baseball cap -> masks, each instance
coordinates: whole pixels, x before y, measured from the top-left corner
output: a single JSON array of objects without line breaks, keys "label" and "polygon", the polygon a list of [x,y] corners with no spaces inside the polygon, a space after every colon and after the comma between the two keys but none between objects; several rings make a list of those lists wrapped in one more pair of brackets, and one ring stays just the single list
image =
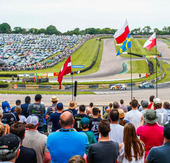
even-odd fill
[{"label": "baseball cap", "polygon": [[10,110],[10,106],[8,102],[7,101],[3,101],[5,102],[2,102],[2,108],[4,112],[9,112]]},{"label": "baseball cap", "polygon": [[164,126],[164,134],[165,138],[170,139],[170,122],[166,122]]},{"label": "baseball cap", "polygon": [[20,146],[20,142],[21,142],[20,138],[14,134],[10,133],[11,134],[4,135],[1,137],[0,138],[0,160],[3,161],[7,161],[11,160],[15,157],[18,150]]},{"label": "baseball cap", "polygon": [[85,117],[84,116],[81,120],[81,125],[89,125],[89,118]]},{"label": "baseball cap", "polygon": [[63,104],[62,103],[58,103],[57,105],[57,109],[61,110],[63,108]]},{"label": "baseball cap", "polygon": [[158,104],[162,103],[160,99],[158,98],[156,98],[153,100],[154,104]]},{"label": "baseball cap", "polygon": [[141,103],[141,105],[145,108],[146,108],[150,105],[149,104],[147,100],[143,100]]},{"label": "baseball cap", "polygon": [[31,116],[28,116],[26,121],[28,126],[28,124],[33,124],[35,127],[39,122],[39,118],[38,117],[34,115],[29,115]]},{"label": "baseball cap", "polygon": [[156,114],[156,111],[152,109],[148,109],[144,115],[144,119],[146,123],[153,124],[157,122],[158,120],[158,118]]}]

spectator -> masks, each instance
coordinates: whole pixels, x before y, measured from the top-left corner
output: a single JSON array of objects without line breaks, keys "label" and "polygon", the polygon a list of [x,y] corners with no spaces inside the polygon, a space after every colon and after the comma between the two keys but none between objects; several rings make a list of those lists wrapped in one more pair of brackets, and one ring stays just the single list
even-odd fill
[{"label": "spectator", "polygon": [[41,103],[42,96],[39,94],[38,93],[35,97],[35,103],[33,104],[29,104],[28,107],[28,114],[31,115],[35,115],[39,117],[39,122],[38,131],[42,132],[43,134],[44,130],[43,115],[45,112],[45,106],[46,105],[42,104]]},{"label": "spectator", "polygon": [[137,110],[138,102],[136,99],[134,99],[131,101],[132,109],[132,110],[126,113],[126,117],[125,115],[124,119],[134,124],[135,128],[137,128],[141,121],[141,119],[143,115],[142,113]]},{"label": "spectator", "polygon": [[75,155],[79,155],[83,156],[88,145],[88,140],[87,135],[81,132],[78,132],[73,129],[74,123],[75,120],[71,111],[65,111],[61,114],[60,119],[60,123],[62,127],[58,132],[52,132],[48,137],[47,142],[47,146],[49,150],[51,157],[51,162],[56,162],[67,163],[71,157]]},{"label": "spectator", "polygon": [[22,109],[21,108],[17,106],[17,108],[16,106],[14,111],[18,114],[19,118],[19,122],[26,123],[26,117],[23,115],[21,115]]},{"label": "spectator", "polygon": [[26,96],[25,99],[25,104],[21,104],[21,107],[22,111],[21,115],[23,115],[27,118],[29,116],[28,111],[28,105],[30,104],[31,100],[30,96]]},{"label": "spectator", "polygon": [[167,102],[164,102],[163,106],[164,110],[165,108],[168,114],[168,121],[170,121],[170,106],[169,102],[165,101]]},{"label": "spectator", "polygon": [[89,108],[87,108],[86,113],[87,111],[87,115],[92,116],[93,103],[92,102],[89,104]]},{"label": "spectator", "polygon": [[17,106],[20,107],[21,107],[21,100],[16,100],[16,106],[14,106],[14,107],[11,108],[11,112],[14,112],[15,108]]},{"label": "spectator", "polygon": [[17,113],[15,112],[13,113],[9,111],[11,111],[10,108],[9,104],[7,101],[3,102],[2,101],[3,115],[2,120],[1,118],[2,123],[6,124],[10,125],[9,126],[13,124],[14,122],[19,121],[19,118]]},{"label": "spectator", "polygon": [[74,115],[75,122],[74,127],[77,131],[82,131],[81,123],[81,119],[84,117],[85,117],[89,118],[89,116],[85,114],[86,107],[84,106],[86,105],[80,105],[79,108],[79,114]]},{"label": "spectator", "polygon": [[0,137],[6,134],[5,127],[3,124],[0,124]]},{"label": "spectator", "polygon": [[93,116],[93,118],[90,118],[89,126],[89,130],[91,130],[94,134],[96,139],[98,140],[99,134],[98,129],[98,125],[101,120],[102,120],[100,116],[99,118],[99,109],[94,107],[92,110]]},{"label": "spectator", "polygon": [[93,144],[89,147],[88,156],[88,158],[87,156],[88,163],[94,163],[92,162],[101,163],[116,163],[117,158],[119,153],[119,147],[118,143],[110,140],[109,138],[110,126],[109,121],[105,120],[101,120],[99,124],[99,131],[101,135],[101,137],[100,142]]},{"label": "spectator", "polygon": [[125,112],[129,111],[127,110],[127,106],[125,105],[124,104],[124,100],[122,98],[120,101],[120,105],[119,109],[121,109]]},{"label": "spectator", "polygon": [[8,163],[12,162],[15,163],[16,160],[19,155],[20,151],[20,139],[18,138],[19,137],[13,134],[8,134],[6,135],[2,135],[4,136],[0,137],[0,161],[3,162]]},{"label": "spectator", "polygon": [[132,110],[131,101],[129,102],[129,106],[127,107],[128,111]]},{"label": "spectator", "polygon": [[80,155],[76,155],[72,156],[68,163],[86,163],[85,159]]},{"label": "spectator", "polygon": [[130,121],[124,120],[124,118],[126,114],[122,109],[120,109],[118,110],[119,114],[119,124],[122,126],[126,125],[125,124],[129,122]]},{"label": "spectator", "polygon": [[[3,111],[1,107],[0,109],[0,125],[3,125],[5,128],[4,134],[9,134],[9,129],[10,129],[9,125],[1,122],[1,120],[3,116]],[[1,126],[1,128],[2,128],[2,127]],[[2,134],[1,133],[1,135],[2,135]]]},{"label": "spectator", "polygon": [[[120,153],[118,158],[118,162],[127,163],[143,163],[144,161],[144,143],[138,139],[137,134],[136,136],[136,131],[135,126],[131,123],[127,123],[124,127],[124,135],[123,142],[124,143],[120,144],[119,151]],[[132,108],[133,110],[133,105]]]},{"label": "spectator", "polygon": [[156,109],[153,104],[153,101],[155,97],[154,95],[151,95],[149,99],[150,103],[148,107],[148,109],[152,109],[156,110]]},{"label": "spectator", "polygon": [[113,106],[111,102],[109,105],[109,108],[106,108],[106,112],[103,114],[103,118],[106,119],[108,119],[110,111],[111,111]]},{"label": "spectator", "polygon": [[170,159],[170,153],[169,155],[170,147],[170,122],[169,122],[165,124],[164,127],[164,142],[165,142],[162,146],[158,147],[153,147],[150,151],[148,155],[146,161],[145,159],[145,163],[169,163]]},{"label": "spectator", "polygon": [[89,118],[85,117],[84,116],[81,120],[81,123],[82,131],[87,135],[89,143],[88,148],[86,148],[86,155],[88,152],[89,146],[94,143],[97,143],[97,141],[95,137],[93,132],[88,130],[90,129],[88,128],[89,126]]},{"label": "spectator", "polygon": [[154,99],[154,107],[156,108],[156,112],[158,117],[158,124],[164,126],[165,122],[169,121],[168,120],[168,114],[166,110],[162,108],[162,103],[160,99],[159,98],[155,98],[157,99]]},{"label": "spectator", "polygon": [[141,112],[143,109],[142,104],[143,100],[141,100],[141,104],[142,105],[138,106],[138,110]]},{"label": "spectator", "polygon": [[123,140],[123,135],[124,127],[118,124],[119,117],[119,113],[118,110],[114,109],[110,112],[110,118],[111,122],[110,125],[111,131],[109,133],[109,137],[111,140],[116,142],[120,145],[121,142],[122,144]]},{"label": "spectator", "polygon": [[73,117],[76,113],[77,115],[77,109],[76,111],[77,103],[75,101],[71,101],[68,106],[69,109],[67,110],[69,110],[73,113]]},{"label": "spectator", "polygon": [[46,146],[47,136],[42,134],[38,132],[38,129],[37,131],[39,121],[37,116],[31,115],[27,117],[27,126],[28,130],[25,131],[25,137],[23,141],[23,146],[30,148],[33,148],[36,152],[37,159],[37,163],[42,163],[51,161],[50,160],[50,156],[48,150]]},{"label": "spectator", "polygon": [[148,109],[149,104],[148,101],[144,100],[141,102],[141,104],[143,109],[142,109],[141,113],[143,113],[143,116],[145,114]]},{"label": "spectator", "polygon": [[64,110],[63,105],[62,103],[58,103],[57,106],[57,112],[52,111],[54,112],[50,115],[50,120],[52,123],[52,132],[54,132],[61,128],[61,126],[59,122],[60,116],[62,114],[63,110]]},{"label": "spectator", "polygon": [[34,149],[25,147],[23,146],[22,145],[23,140],[25,136],[25,126],[24,124],[20,122],[15,122],[17,123],[12,124],[10,128],[10,133],[14,134],[19,137],[21,141],[20,146],[20,152],[19,156],[16,161],[16,163],[37,163],[36,153]]},{"label": "spectator", "polygon": [[[137,135],[141,137],[139,138],[144,142],[145,146],[145,156],[146,158],[148,154],[150,149],[154,146],[159,146],[163,144],[163,127],[158,125],[157,123],[158,119],[157,114],[156,116],[156,111],[152,109],[148,109],[145,114],[144,117],[141,122],[138,128],[137,129]],[[146,125],[144,125],[144,120],[146,123]]]},{"label": "spectator", "polygon": [[52,129],[52,122],[50,120],[50,115],[53,113],[57,112],[57,106],[58,98],[56,96],[52,96],[51,103],[52,101],[52,105],[47,108],[47,112],[45,118],[47,122],[47,132],[50,133],[51,133]]},{"label": "spectator", "polygon": [[113,101],[113,109],[117,109],[118,110],[120,105],[119,104],[116,100],[114,103]]}]

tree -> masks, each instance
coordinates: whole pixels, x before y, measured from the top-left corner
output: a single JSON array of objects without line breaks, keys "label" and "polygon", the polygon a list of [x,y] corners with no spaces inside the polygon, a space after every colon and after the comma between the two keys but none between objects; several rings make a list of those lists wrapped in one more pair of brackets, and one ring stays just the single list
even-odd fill
[{"label": "tree", "polygon": [[136,28],[132,30],[131,31],[132,36],[133,35],[137,35],[141,33],[141,32],[140,28]]},{"label": "tree", "polygon": [[11,26],[7,23],[3,23],[1,24],[0,25],[0,33],[10,33],[11,31]]},{"label": "tree", "polygon": [[22,33],[23,31],[24,30],[20,27],[14,27],[14,31],[12,32],[17,33]]},{"label": "tree", "polygon": [[157,28],[152,29],[154,30],[154,33],[155,31],[157,35],[161,34],[161,31]]},{"label": "tree", "polygon": [[54,34],[58,35],[62,33],[61,32],[57,30],[55,26],[51,25],[47,27],[46,30],[46,34],[50,34],[50,35]]},{"label": "tree", "polygon": [[143,33],[144,34],[145,34],[149,35],[151,30],[151,27],[150,26],[146,26],[142,29]]},{"label": "tree", "polygon": [[28,32],[33,34],[37,34],[38,33],[38,29],[34,28],[31,28],[31,30],[30,28]]},{"label": "tree", "polygon": [[45,35],[46,31],[44,28],[42,28],[38,30],[38,34],[44,33]]}]

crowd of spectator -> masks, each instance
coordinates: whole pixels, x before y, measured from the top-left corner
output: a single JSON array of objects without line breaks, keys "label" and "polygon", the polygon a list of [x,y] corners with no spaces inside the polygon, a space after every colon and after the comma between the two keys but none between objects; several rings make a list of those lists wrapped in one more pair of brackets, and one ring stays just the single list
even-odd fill
[{"label": "crowd of spectator", "polygon": [[0,162],[33,163],[116,163],[169,163],[170,157],[169,153],[170,147],[170,105],[168,101],[163,102],[158,98],[151,96],[149,100],[150,104],[147,100],[141,100],[141,106],[135,98],[130,101],[130,106],[125,106],[123,99],[114,102],[105,107],[105,112],[100,110],[91,102],[87,108],[82,103],[77,109],[77,103],[71,100],[66,109],[61,101],[54,95],[51,99],[52,105],[47,108],[43,103],[41,94],[37,94],[32,102],[30,96],[26,96],[24,105],[19,98],[16,102],[16,106],[11,107],[7,101],[2,102],[2,108],[0,108]]},{"label": "crowd of spectator", "polygon": [[[0,34],[0,59],[2,59],[6,64],[0,69],[3,71],[29,70],[48,68],[53,66],[57,64],[61,61],[66,58],[79,48],[85,41],[96,36],[92,35],[80,35],[66,36],[48,35],[40,34],[42,35],[24,34]],[[52,58],[48,59],[48,58],[52,56],[54,56]],[[58,52],[58,55],[54,55],[57,54]]]}]

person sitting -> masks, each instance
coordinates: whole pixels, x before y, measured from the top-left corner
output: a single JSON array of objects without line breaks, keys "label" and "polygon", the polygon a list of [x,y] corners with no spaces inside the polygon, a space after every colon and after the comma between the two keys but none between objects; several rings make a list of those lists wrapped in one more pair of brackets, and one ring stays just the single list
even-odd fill
[{"label": "person sitting", "polygon": [[124,127],[124,133],[123,142],[124,143],[120,144],[119,151],[120,153],[117,160],[122,163],[143,163],[144,161],[144,152],[145,154],[144,147],[144,143],[140,140],[138,138],[136,134],[136,130],[134,125],[131,123],[127,123]]},{"label": "person sitting", "polygon": [[66,110],[66,111],[63,112],[60,117],[60,123],[62,128],[57,132],[53,132],[49,134],[47,141],[47,147],[49,150],[51,157],[51,162],[55,162],[68,163],[69,159],[76,154],[79,155],[84,156],[85,151],[88,145],[88,138],[86,134],[84,133],[75,131],[75,129],[73,129],[74,123],[75,121],[73,115],[71,111]]},{"label": "person sitting", "polygon": [[118,143],[113,141],[109,139],[110,126],[109,121],[105,120],[101,120],[99,124],[99,132],[101,135],[100,142],[93,144],[89,147],[88,155],[87,159],[88,163],[94,163],[92,162],[99,163],[116,163],[117,158],[119,153],[119,147]]},{"label": "person sitting", "polygon": [[19,137],[14,134],[10,134],[12,133],[4,135],[1,137],[0,138],[0,162],[8,163],[13,162],[11,163],[15,163],[20,153],[20,142],[21,142],[19,138]]},{"label": "person sitting", "polygon": [[170,161],[170,153],[169,155],[170,147],[170,122],[166,122],[168,123],[165,123],[164,128],[164,144],[162,146],[150,148],[152,149],[150,150],[148,155],[145,161],[145,163],[169,163]]}]

